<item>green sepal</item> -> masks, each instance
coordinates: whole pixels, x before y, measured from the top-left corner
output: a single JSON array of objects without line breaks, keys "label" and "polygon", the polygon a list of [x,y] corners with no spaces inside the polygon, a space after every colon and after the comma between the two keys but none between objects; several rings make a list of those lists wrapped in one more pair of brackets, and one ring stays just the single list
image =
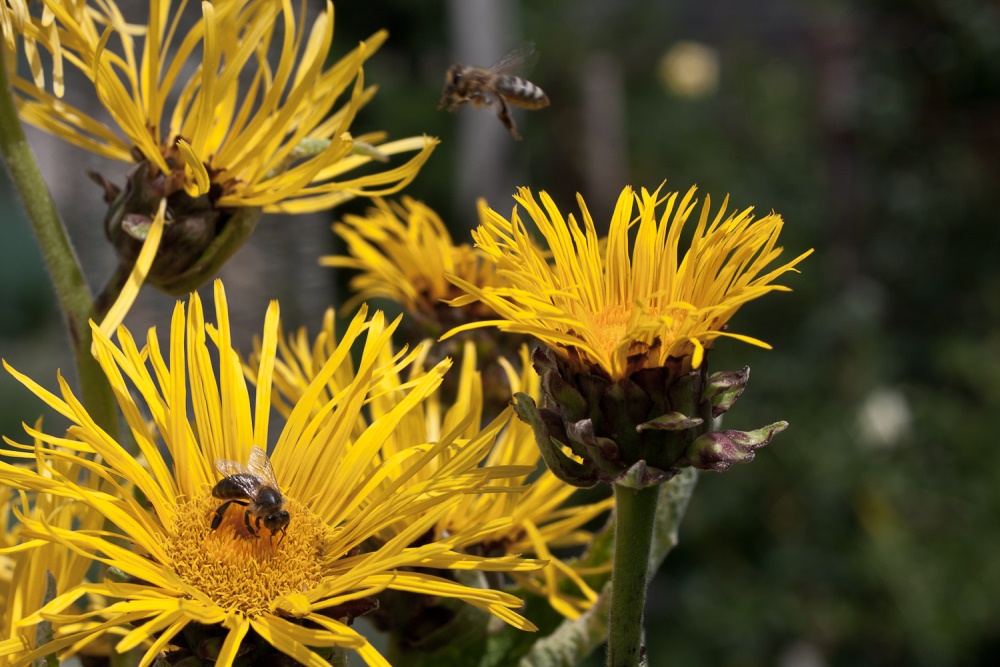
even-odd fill
[{"label": "green sepal", "polygon": [[622,474],[613,480],[614,484],[634,489],[643,489],[648,487],[662,484],[676,475],[678,471],[677,469],[661,469],[648,466],[645,460],[639,460]]},{"label": "green sepal", "polygon": [[152,219],[147,216],[131,213],[127,213],[123,218],[121,223],[122,229],[129,236],[137,241],[144,242],[148,236],[149,232],[152,227]]},{"label": "green sepal", "polygon": [[558,406],[563,419],[567,421],[577,421],[587,417],[589,412],[587,402],[582,394],[571,386],[558,372],[547,372],[541,375],[541,387],[543,394],[549,397],[554,404]]},{"label": "green sepal", "polygon": [[592,462],[602,472],[602,479],[609,477],[614,477],[621,473],[623,467],[620,462],[622,458],[620,449],[617,443],[609,438],[600,437],[595,434],[592,419],[584,419],[577,422],[565,424],[567,434],[571,443],[578,443],[583,446],[584,452],[581,456],[586,461]]},{"label": "green sepal", "polygon": [[161,290],[173,296],[184,296],[200,287],[213,278],[227,261],[239,250],[254,231],[262,213],[260,208],[243,207],[229,210],[221,231],[190,267],[174,276],[164,277],[151,282]]},{"label": "green sepal", "polygon": [[599,480],[593,463],[586,460],[582,463],[575,461],[564,453],[559,443],[569,443],[570,439],[562,428],[559,416],[538,409],[533,399],[525,393],[519,392],[514,395],[513,408],[520,419],[531,426],[539,449],[548,468],[561,480],[574,486],[585,487],[594,486]]},{"label": "green sepal", "polygon": [[784,430],[789,424],[783,421],[752,431],[746,432],[733,430],[709,432],[696,439],[685,452],[684,463],[698,469],[720,471],[725,471],[735,463],[749,462],[755,457],[755,450],[768,444],[774,435]]},{"label": "green sepal", "polygon": [[656,418],[640,424],[636,426],[636,430],[641,433],[646,430],[682,431],[699,426],[704,423],[703,419],[696,417],[691,417],[679,412],[670,412]]},{"label": "green sepal", "polygon": [[729,410],[737,401],[745,389],[749,379],[750,366],[745,366],[739,371],[718,372],[709,377],[703,391],[701,400],[710,404],[712,417],[717,418]]}]

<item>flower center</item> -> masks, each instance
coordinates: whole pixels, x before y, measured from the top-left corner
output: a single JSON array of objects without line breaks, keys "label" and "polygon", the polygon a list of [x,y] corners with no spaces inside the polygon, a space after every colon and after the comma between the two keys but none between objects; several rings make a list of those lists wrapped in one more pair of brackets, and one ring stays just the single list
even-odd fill
[{"label": "flower center", "polygon": [[625,335],[633,309],[632,303],[625,305],[615,305],[609,306],[592,316],[593,329],[602,348],[608,355],[612,354]]},{"label": "flower center", "polygon": [[[216,510],[224,502],[210,495],[185,503],[179,508],[175,536],[169,547],[176,571],[185,582],[201,591],[225,610],[239,610],[250,616],[260,615],[271,608],[271,603],[280,597],[315,587],[322,578],[322,560],[326,554],[330,531],[323,521],[302,505],[288,498],[287,506],[291,519],[284,537],[279,530],[273,536],[263,525],[254,537],[247,531],[244,518],[245,508],[234,503],[229,507],[221,524],[213,531],[211,526]],[[251,515],[251,526],[256,523]]]}]

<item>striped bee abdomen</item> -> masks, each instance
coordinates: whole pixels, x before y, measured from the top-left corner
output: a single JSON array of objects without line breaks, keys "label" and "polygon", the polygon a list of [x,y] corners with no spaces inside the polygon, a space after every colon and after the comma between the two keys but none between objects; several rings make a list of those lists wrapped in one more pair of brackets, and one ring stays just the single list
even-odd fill
[{"label": "striped bee abdomen", "polygon": [[549,98],[541,88],[526,79],[512,75],[497,75],[495,88],[509,103],[529,109],[540,109],[549,105]]}]

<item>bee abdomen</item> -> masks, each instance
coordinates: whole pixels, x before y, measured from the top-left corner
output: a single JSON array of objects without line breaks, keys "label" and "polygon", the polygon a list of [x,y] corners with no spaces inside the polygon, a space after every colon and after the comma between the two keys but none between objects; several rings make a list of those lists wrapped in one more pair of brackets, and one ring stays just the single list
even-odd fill
[{"label": "bee abdomen", "polygon": [[501,94],[511,103],[520,106],[531,109],[536,109],[548,106],[549,99],[542,89],[526,79],[511,75],[500,75],[497,79],[496,89]]},{"label": "bee abdomen", "polygon": [[212,490],[212,495],[216,498],[225,500],[232,499],[249,499],[250,496],[247,491],[248,486],[255,486],[259,484],[253,475],[242,473],[235,475],[225,477],[218,482]]}]

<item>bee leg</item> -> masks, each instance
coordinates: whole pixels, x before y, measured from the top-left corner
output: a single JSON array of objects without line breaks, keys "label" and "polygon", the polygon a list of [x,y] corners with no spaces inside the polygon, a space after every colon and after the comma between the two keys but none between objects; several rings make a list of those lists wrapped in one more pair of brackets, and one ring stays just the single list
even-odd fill
[{"label": "bee leg", "polygon": [[497,96],[497,103],[496,107],[497,115],[501,122],[509,131],[514,138],[518,140],[522,140],[516,129],[516,126],[513,119],[510,114],[510,108],[502,97]]},{"label": "bee leg", "polygon": [[[278,546],[280,547],[280,545],[287,533],[287,530],[285,526],[282,526],[280,529],[281,536],[279,537],[279,541],[277,545]],[[273,538],[273,534],[272,533],[271,538]]]},{"label": "bee leg", "polygon": [[247,504],[237,499],[230,499],[221,504],[216,511],[211,524],[211,530],[216,530],[221,523],[228,508],[231,504],[236,503],[244,506]]},{"label": "bee leg", "polygon": [[[255,537],[255,538],[259,538],[258,532],[251,526],[250,519],[251,514],[248,509],[244,514],[244,522],[246,527],[249,534]],[[260,520],[257,516],[257,528],[259,531]]]}]

